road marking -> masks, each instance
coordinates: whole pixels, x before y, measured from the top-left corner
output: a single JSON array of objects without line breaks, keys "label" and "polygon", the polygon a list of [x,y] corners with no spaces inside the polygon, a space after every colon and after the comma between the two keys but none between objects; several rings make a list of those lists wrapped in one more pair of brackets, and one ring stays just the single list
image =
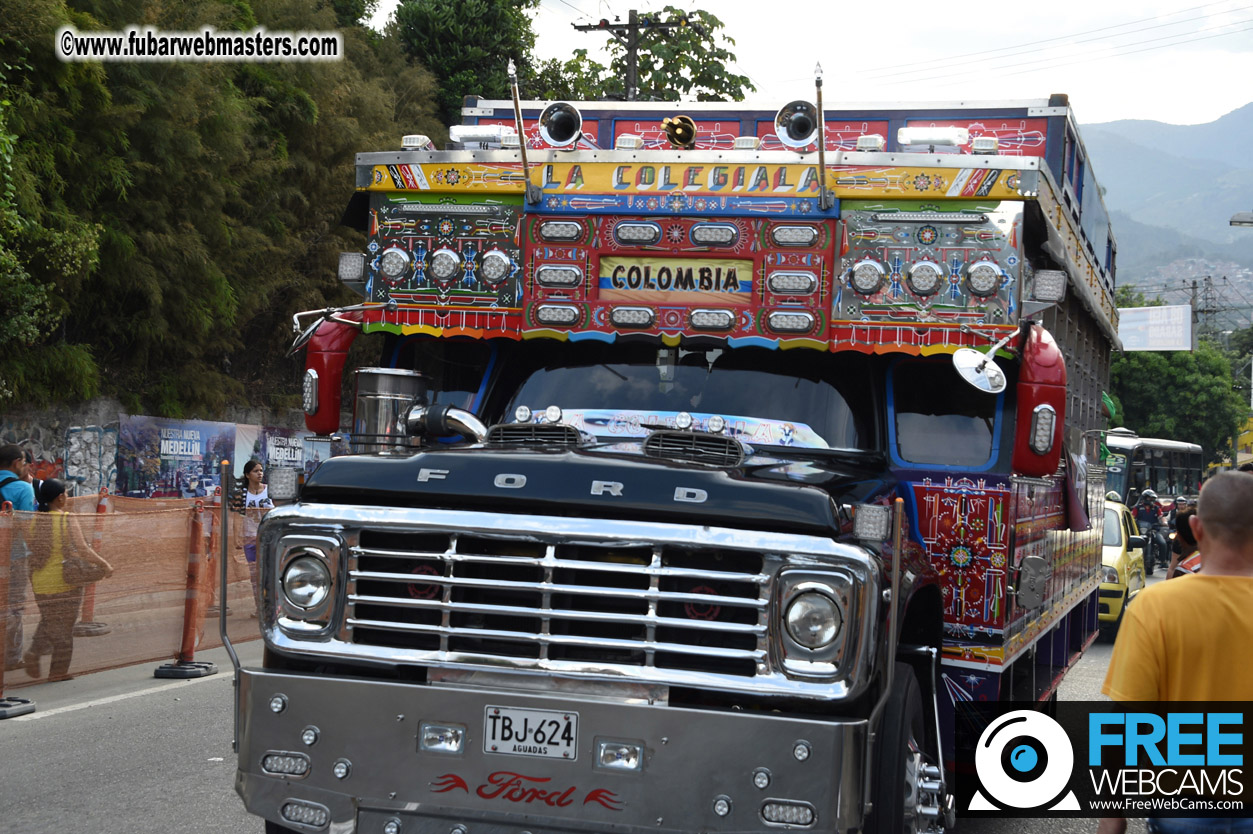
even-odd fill
[{"label": "road marking", "polygon": [[9,721],[26,721],[40,719],[88,708],[95,707],[178,688],[215,680],[232,680],[232,676],[227,675],[221,678],[214,676],[206,676],[199,678],[175,681],[152,688],[64,706],[13,717]]}]

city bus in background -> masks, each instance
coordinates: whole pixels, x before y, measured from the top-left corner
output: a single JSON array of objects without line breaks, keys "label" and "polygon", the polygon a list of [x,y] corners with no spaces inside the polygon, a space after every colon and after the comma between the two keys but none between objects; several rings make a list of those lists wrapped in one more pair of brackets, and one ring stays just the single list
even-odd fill
[{"label": "city bus in background", "polygon": [[1148,488],[1154,490],[1163,502],[1181,494],[1198,495],[1204,467],[1201,447],[1197,444],[1157,438],[1142,438],[1129,429],[1119,427],[1111,430],[1106,435],[1105,444],[1109,452],[1105,459],[1107,489],[1117,492],[1122,499],[1130,504],[1129,490],[1134,489],[1138,495]]}]

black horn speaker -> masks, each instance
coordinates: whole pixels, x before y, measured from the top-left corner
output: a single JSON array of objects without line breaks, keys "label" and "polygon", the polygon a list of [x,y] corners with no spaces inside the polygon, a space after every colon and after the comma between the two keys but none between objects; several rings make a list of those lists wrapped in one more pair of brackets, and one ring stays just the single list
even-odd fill
[{"label": "black horn speaker", "polygon": [[810,102],[800,100],[787,103],[778,111],[775,121],[776,135],[785,146],[793,148],[802,148],[816,141],[818,129],[818,117],[816,107]]},{"label": "black horn speaker", "polygon": [[547,106],[541,114],[539,121],[539,132],[544,141],[551,146],[564,147],[575,144],[581,136],[582,118],[578,109],[568,102],[556,102]]}]

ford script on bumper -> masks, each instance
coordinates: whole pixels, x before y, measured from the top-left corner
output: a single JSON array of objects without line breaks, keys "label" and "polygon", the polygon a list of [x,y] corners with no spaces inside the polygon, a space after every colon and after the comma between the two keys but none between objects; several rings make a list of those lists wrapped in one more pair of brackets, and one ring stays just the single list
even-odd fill
[{"label": "ford script on bumper", "polygon": [[488,705],[485,709],[484,728],[484,752],[491,753],[575,760],[577,756],[578,713],[567,711],[524,709],[513,707]]}]

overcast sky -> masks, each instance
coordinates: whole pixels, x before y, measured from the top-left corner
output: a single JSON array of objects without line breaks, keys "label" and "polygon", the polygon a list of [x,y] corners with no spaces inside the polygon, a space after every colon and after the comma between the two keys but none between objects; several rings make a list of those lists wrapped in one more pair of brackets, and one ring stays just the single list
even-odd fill
[{"label": "overcast sky", "polygon": [[[734,39],[739,72],[752,78],[758,89],[749,99],[770,106],[813,95],[812,69],[820,61],[825,71],[824,98],[829,107],[856,102],[989,100],[1045,98],[1052,93],[1067,93],[1081,124],[1136,117],[1186,125],[1210,121],[1253,101],[1253,2],[1236,0],[1199,4],[1185,0],[1050,0],[1038,3],[960,4],[942,0],[897,0],[889,2],[742,0],[705,0],[685,5],[674,0],[673,5],[707,10],[722,19],[725,34]],[[574,48],[588,48],[595,57],[606,36],[573,30],[570,25],[619,16],[625,22],[629,10],[661,11],[665,0],[543,0],[535,18],[538,57],[568,58]],[[381,28],[400,0],[382,0],[374,22]]]}]

